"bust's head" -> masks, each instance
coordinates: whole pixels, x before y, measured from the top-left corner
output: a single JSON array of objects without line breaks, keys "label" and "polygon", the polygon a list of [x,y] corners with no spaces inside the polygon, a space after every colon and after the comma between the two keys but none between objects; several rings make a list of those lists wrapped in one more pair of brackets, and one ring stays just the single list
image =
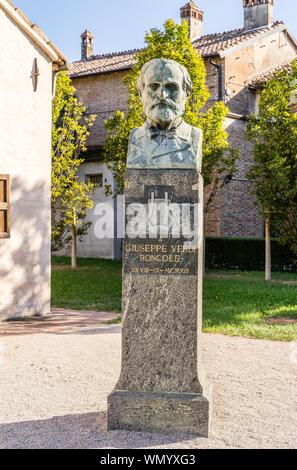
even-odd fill
[{"label": "bust's head", "polygon": [[168,128],[174,121],[183,116],[187,100],[192,90],[192,82],[187,69],[175,61],[161,58],[163,59],[155,59],[148,62],[143,66],[138,82],[138,91],[142,101],[145,113],[150,123],[161,128]]}]

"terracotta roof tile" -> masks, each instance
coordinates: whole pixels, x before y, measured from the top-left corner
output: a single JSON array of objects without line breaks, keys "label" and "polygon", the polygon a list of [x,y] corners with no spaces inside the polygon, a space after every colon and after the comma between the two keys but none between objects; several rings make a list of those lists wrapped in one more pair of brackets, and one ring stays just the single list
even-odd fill
[{"label": "terracotta roof tile", "polygon": [[118,53],[113,53],[95,56],[93,56],[86,60],[72,63],[69,72],[72,77],[78,77],[110,72],[115,71],[128,70],[135,62],[135,55],[138,50],[131,50]]},{"label": "terracotta roof tile", "polygon": [[202,56],[210,56],[218,54],[228,50],[229,49],[251,40],[256,39],[264,34],[277,29],[284,26],[284,22],[276,22],[269,26],[253,30],[247,31],[243,28],[221,33],[216,34],[212,34],[204,36],[193,42],[194,47],[195,46]]},{"label": "terracotta roof tile", "polygon": [[[284,25],[283,22],[274,22],[271,26],[245,32],[244,28],[216,34],[205,35],[193,42],[194,46],[198,51],[204,57],[217,55],[233,47],[240,45],[245,42],[259,37],[274,30],[283,29]],[[70,74],[73,78],[116,71],[127,70],[135,63],[135,55],[139,50],[135,49],[129,51],[93,56],[84,61],[78,61],[73,63],[70,68]]]},{"label": "terracotta roof tile", "polygon": [[263,73],[249,82],[248,86],[252,88],[260,88],[264,86],[268,81],[272,79],[280,72],[284,71],[291,72],[292,70],[292,61],[290,61],[276,67],[265,73]]}]

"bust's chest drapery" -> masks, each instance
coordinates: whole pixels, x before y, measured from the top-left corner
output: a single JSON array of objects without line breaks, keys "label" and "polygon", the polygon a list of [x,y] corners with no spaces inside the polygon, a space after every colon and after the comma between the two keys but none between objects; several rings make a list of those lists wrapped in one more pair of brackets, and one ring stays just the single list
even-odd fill
[{"label": "bust's chest drapery", "polygon": [[201,153],[200,148],[202,148],[202,131],[184,123],[182,127],[175,135],[158,139],[151,137],[145,126],[132,132],[129,145],[127,168],[200,168]]}]

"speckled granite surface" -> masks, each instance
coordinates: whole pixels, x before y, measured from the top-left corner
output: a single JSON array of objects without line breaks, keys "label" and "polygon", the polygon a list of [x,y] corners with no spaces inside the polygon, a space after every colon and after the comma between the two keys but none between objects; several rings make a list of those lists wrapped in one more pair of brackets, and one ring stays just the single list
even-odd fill
[{"label": "speckled granite surface", "polygon": [[[200,358],[202,313],[202,235],[196,252],[191,255],[197,268],[184,274],[167,274],[166,263],[160,264],[165,271],[157,274],[147,273],[143,270],[141,275],[130,269],[131,257],[125,255],[125,244],[131,244],[131,240],[127,238],[124,245],[124,268],[123,301],[124,318],[122,344],[122,371],[115,390],[109,397],[108,425],[110,429],[125,429],[137,431],[178,432],[189,432],[202,436],[208,436],[211,412],[209,387],[205,383],[205,376]],[[128,170],[126,176],[126,185],[125,190],[126,202],[145,202],[155,187],[159,197],[162,191],[170,194],[171,202],[179,205],[186,201],[194,205],[202,201],[203,180],[196,170]],[[163,245],[168,241],[160,239],[152,239],[148,238],[141,240],[142,246]],[[196,206],[196,211],[200,210],[198,230],[203,233],[201,206]],[[182,255],[174,266],[178,268],[183,267]],[[143,269],[150,267],[150,261],[141,265]],[[178,243],[182,246],[185,240],[181,238]],[[185,262],[188,267],[188,257]]]}]

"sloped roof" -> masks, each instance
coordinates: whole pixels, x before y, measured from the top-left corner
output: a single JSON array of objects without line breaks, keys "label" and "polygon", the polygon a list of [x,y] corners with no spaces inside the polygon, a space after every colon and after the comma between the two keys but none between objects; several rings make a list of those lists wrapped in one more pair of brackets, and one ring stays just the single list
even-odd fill
[{"label": "sloped roof", "polygon": [[185,4],[182,8],[192,7],[193,6],[198,7],[194,0],[190,0],[187,4]]},{"label": "sloped roof", "polygon": [[67,60],[61,51],[56,47],[54,43],[50,41],[37,24],[32,23],[22,10],[14,6],[14,4],[9,0],[0,0],[0,7],[16,22],[19,27],[29,35],[34,42],[38,44],[45,53],[51,58],[52,62],[62,67],[62,68],[66,68]]},{"label": "sloped roof", "polygon": [[292,71],[292,61],[290,61],[276,67],[265,73],[263,73],[257,77],[252,80],[248,85],[251,88],[262,88],[267,82],[275,77],[278,73],[283,71],[290,72]]},{"label": "sloped roof", "polygon": [[94,38],[94,36],[87,28],[84,32],[83,34],[82,32],[81,38],[88,37],[86,36]]},{"label": "sloped roof", "polygon": [[121,52],[119,53],[113,53],[95,56],[93,56],[87,60],[75,62],[71,64],[69,72],[72,77],[76,77],[85,76],[104,73],[116,71],[126,70],[130,68],[134,64],[135,60],[135,55],[138,50],[134,50]]},{"label": "sloped roof", "polygon": [[[211,34],[203,36],[193,42],[194,46],[203,57],[208,57],[222,55],[234,48],[239,47],[250,41],[255,41],[266,34],[270,34],[278,30],[281,31],[286,29],[284,23],[278,21],[269,26],[248,31],[243,28],[221,33]],[[77,61],[71,64],[70,69],[70,74],[73,78],[118,71],[127,70],[131,68],[135,61],[135,55],[140,49],[100,55],[95,55],[84,61]]]},{"label": "sloped roof", "polygon": [[247,42],[255,40],[267,34],[272,33],[277,30],[282,30],[286,28],[283,22],[276,21],[272,25],[265,27],[247,31],[243,28],[237,29],[231,31],[203,36],[193,42],[194,46],[203,57],[208,56],[219,55],[235,47],[241,46]]},{"label": "sloped roof", "polygon": [[201,11],[197,4],[196,5],[195,1],[191,0],[189,2],[182,7],[181,6],[181,10],[184,10],[190,8],[195,8],[200,11]]}]

